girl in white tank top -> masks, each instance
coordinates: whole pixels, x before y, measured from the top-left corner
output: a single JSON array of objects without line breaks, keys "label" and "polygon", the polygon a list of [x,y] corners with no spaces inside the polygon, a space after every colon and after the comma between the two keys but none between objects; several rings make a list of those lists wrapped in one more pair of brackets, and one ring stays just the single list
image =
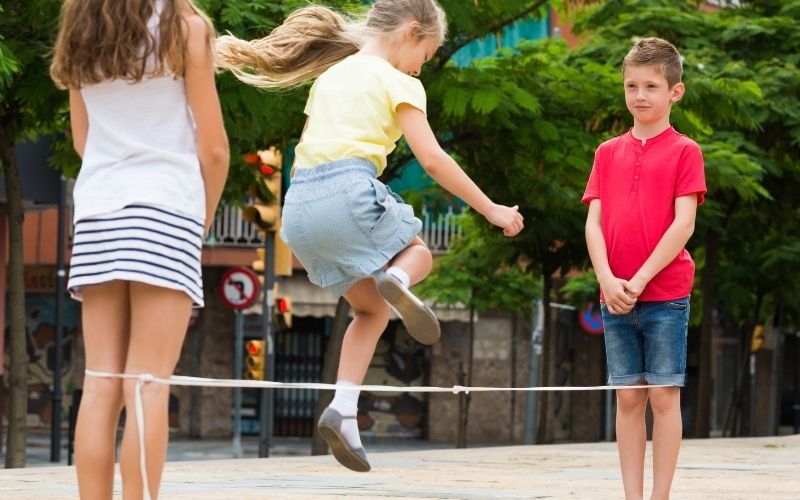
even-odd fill
[{"label": "girl in white tank top", "polygon": [[141,457],[134,399],[135,380],[98,376],[107,374],[149,374],[169,379],[180,354],[192,306],[203,306],[200,254],[203,240],[219,200],[228,170],[228,146],[214,80],[213,25],[189,0],[65,0],[50,74],[58,85],[69,90],[72,135],[75,148],[83,161],[74,192],[75,234],[68,287],[74,298],[82,300],[83,332],[87,373],[77,421],[75,448],[76,468],[81,498],[111,498],[113,492],[116,431],[122,406],[128,409],[119,461],[125,498],[156,498],[168,439],[168,386],[148,383],[142,390],[146,455]]}]

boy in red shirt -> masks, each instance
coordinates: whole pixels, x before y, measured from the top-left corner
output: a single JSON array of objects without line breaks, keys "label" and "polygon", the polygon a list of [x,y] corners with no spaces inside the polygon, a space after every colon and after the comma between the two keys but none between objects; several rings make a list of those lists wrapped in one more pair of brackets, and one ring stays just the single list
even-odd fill
[{"label": "boy in red shirt", "polygon": [[696,266],[684,247],[693,232],[697,207],[702,203],[706,191],[702,153],[697,144],[671,127],[669,121],[671,106],[682,98],[684,91],[681,56],[672,44],[662,39],[646,38],[637,42],[624,59],[622,67],[626,104],[634,119],[633,128],[623,135],[605,142],[597,149],[594,164],[582,202],[589,205],[586,229],[588,251],[601,288],[601,306],[610,385],[670,385],[662,388],[617,390],[616,430],[619,456],[626,499],[643,499],[644,460],[646,443],[645,410],[649,399],[654,418],[653,439],[653,489],[651,500],[668,499],[682,436],[680,389],[685,383],[689,298]]}]

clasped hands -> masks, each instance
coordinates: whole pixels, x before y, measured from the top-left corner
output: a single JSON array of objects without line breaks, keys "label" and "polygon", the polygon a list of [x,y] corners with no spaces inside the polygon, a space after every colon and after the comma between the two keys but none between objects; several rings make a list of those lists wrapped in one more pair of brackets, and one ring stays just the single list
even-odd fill
[{"label": "clasped hands", "polygon": [[637,275],[629,280],[620,279],[612,276],[604,282],[600,283],[604,296],[607,309],[611,314],[620,315],[628,314],[633,308],[648,282]]}]

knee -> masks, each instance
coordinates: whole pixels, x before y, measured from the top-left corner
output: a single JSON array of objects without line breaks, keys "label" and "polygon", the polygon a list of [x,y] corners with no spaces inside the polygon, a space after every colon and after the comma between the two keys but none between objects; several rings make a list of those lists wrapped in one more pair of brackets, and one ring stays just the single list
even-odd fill
[{"label": "knee", "polygon": [[390,313],[390,308],[387,302],[383,300],[376,300],[374,304],[370,304],[369,307],[354,307],[353,312],[356,319],[364,320],[376,323],[381,327],[380,332],[382,333],[388,324]]},{"label": "knee", "polygon": [[[149,399],[167,396],[169,392],[169,385],[152,382],[143,384],[141,388],[141,394],[143,399]],[[137,381],[136,379],[125,379],[123,382],[123,396],[127,406],[133,409],[134,400],[135,402]]]},{"label": "knee", "polygon": [[643,413],[645,409],[647,401],[647,394],[645,390],[630,389],[628,390],[617,390],[617,405],[618,411],[625,414],[638,413]]},{"label": "knee", "polygon": [[120,407],[122,402],[123,390],[123,380],[116,378],[87,377],[84,382],[81,404],[86,403],[92,405],[106,405],[110,407]]},{"label": "knee", "polygon": [[414,247],[417,251],[419,262],[425,269],[428,274],[432,270],[433,260],[432,254],[426,243],[422,239],[418,237],[414,243]]},{"label": "knee", "polygon": [[649,390],[649,398],[652,409],[654,413],[662,414],[671,412],[680,407],[680,393],[678,388],[659,388]]}]

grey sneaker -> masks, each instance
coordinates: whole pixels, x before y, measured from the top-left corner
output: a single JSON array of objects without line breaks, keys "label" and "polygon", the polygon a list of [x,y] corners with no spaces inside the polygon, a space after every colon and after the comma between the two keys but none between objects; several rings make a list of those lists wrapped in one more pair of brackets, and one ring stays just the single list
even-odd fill
[{"label": "grey sneaker", "polygon": [[441,335],[439,322],[431,309],[427,306],[396,278],[386,273],[381,273],[377,278],[377,284],[379,292],[399,315],[408,333],[416,340],[422,344],[427,345],[433,344],[439,340]]},{"label": "grey sneaker", "polygon": [[341,433],[342,420],[349,419],[355,419],[355,416],[349,417],[344,417],[337,411],[329,407],[323,411],[317,426],[321,437],[325,440],[334,456],[339,463],[351,470],[358,472],[367,472],[372,470],[363,447],[355,448],[350,447],[344,438]]}]

